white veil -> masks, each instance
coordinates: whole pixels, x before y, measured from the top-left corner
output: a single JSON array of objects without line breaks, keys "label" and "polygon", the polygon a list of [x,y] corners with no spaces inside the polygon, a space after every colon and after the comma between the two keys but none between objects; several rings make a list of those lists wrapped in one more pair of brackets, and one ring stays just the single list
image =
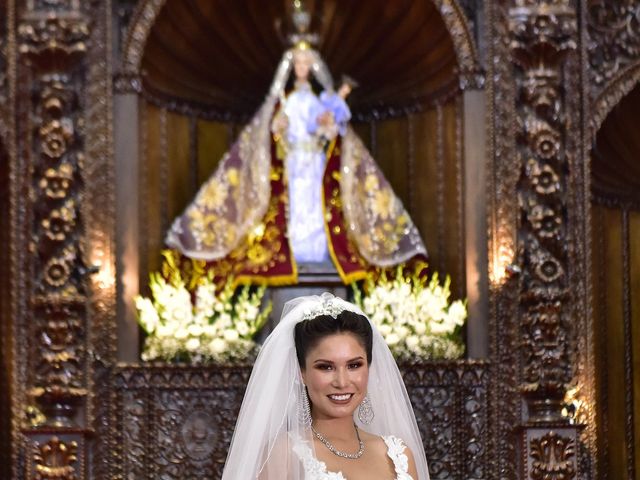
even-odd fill
[{"label": "white veil", "polygon": [[[223,474],[223,480],[303,480],[305,476],[302,464],[293,452],[294,443],[304,440],[313,447],[310,429],[302,423],[300,416],[303,394],[303,385],[294,342],[294,327],[304,316],[329,302],[343,310],[349,310],[364,315],[355,305],[326,293],[321,296],[300,297],[289,302],[285,305],[280,322],[264,343],[253,369],[239,415]],[[419,480],[428,480],[429,476],[424,450],[412,407],[398,368],[392,355],[380,333],[371,325],[373,332],[372,362],[369,372],[368,393],[375,415],[373,421],[367,425],[361,425],[356,414],[354,419],[363,430],[376,435],[394,435],[402,439],[411,450],[416,462]]]}]

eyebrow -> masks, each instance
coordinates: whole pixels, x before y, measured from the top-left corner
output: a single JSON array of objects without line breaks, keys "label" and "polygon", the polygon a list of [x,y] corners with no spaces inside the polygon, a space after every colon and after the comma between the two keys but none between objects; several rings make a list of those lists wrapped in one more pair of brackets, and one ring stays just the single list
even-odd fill
[{"label": "eyebrow", "polygon": [[[336,362],[334,362],[330,360],[322,359],[316,359],[314,362],[314,364],[323,362],[326,363],[330,363],[332,364]],[[364,357],[360,356],[347,360],[346,363],[348,363],[353,362],[359,360],[364,360]]]}]

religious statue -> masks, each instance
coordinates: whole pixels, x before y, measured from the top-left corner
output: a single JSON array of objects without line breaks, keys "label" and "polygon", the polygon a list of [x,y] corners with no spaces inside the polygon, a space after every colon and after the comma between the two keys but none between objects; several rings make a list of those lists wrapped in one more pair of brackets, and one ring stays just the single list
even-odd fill
[{"label": "religious statue", "polygon": [[355,83],[347,78],[335,92],[331,76],[319,53],[305,40],[300,40],[284,53],[265,101],[221,161],[216,170],[181,216],[176,219],[167,235],[166,243],[191,259],[206,261],[207,268],[220,278],[232,275],[240,282],[280,285],[297,283],[297,263],[333,262],[342,280],[347,283],[364,278],[369,270],[389,268],[415,261],[426,262],[426,249],[414,224],[365,146],[348,124],[351,115],[346,99]]}]

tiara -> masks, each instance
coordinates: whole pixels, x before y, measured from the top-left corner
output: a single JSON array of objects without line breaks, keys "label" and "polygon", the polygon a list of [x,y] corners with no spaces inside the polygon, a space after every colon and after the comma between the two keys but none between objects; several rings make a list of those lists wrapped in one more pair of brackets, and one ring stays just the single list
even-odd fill
[{"label": "tiara", "polygon": [[314,319],[316,317],[325,315],[330,316],[335,319],[341,313],[345,311],[350,311],[357,313],[355,309],[349,308],[350,304],[338,298],[326,293],[322,295],[322,300],[320,303],[316,303],[303,311],[302,321]]}]

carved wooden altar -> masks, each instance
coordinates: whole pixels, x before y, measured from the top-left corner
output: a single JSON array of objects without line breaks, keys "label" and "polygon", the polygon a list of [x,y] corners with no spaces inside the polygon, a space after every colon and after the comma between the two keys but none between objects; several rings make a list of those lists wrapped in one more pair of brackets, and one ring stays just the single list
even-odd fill
[{"label": "carved wooden altar", "polygon": [[[436,96],[359,111],[359,127],[376,150],[376,132],[407,135],[406,167],[395,180],[408,184],[406,204],[422,210],[433,197],[437,220],[424,220],[440,267],[471,275],[462,253],[469,223],[464,211],[466,155],[475,148],[485,152],[486,185],[477,188],[487,210],[478,227],[487,238],[478,248],[488,307],[478,324],[488,340],[482,360],[403,365],[403,372],[420,423],[433,479],[561,479],[638,477],[636,411],[633,389],[624,391],[616,405],[600,382],[607,363],[598,350],[607,331],[602,288],[610,267],[602,246],[608,209],[621,212],[622,317],[621,372],[627,384],[638,377],[633,368],[633,308],[639,295],[632,285],[634,213],[640,210],[638,197],[621,198],[597,188],[601,164],[592,165],[592,148],[609,115],[640,81],[640,33],[637,1],[494,1],[424,0],[425,8],[437,13],[453,53],[456,77]],[[192,367],[120,364],[118,326],[123,313],[124,246],[117,231],[116,166],[115,103],[128,95],[158,109],[159,126],[174,114],[206,115],[197,105],[165,97],[145,86],[141,65],[154,23],[169,0],[0,0],[0,479],[218,478],[250,367]],[[430,197],[415,182],[421,167],[414,145],[432,152],[444,168],[448,137],[457,162]],[[465,144],[468,93],[482,91],[485,145]],[[583,406],[574,424],[561,414],[566,391],[577,384]],[[208,120],[241,123],[247,112],[208,111]],[[436,125],[433,142],[420,143],[424,118]],[[619,414],[620,437],[609,437],[605,426],[613,413]],[[621,460],[612,456],[609,438],[621,442]],[[450,219],[443,207],[449,193],[456,208]],[[185,135],[191,138],[198,124],[184,120]],[[161,171],[159,182],[168,181],[169,171]],[[443,187],[451,177],[453,194]],[[354,16],[357,5],[346,2]]]}]

